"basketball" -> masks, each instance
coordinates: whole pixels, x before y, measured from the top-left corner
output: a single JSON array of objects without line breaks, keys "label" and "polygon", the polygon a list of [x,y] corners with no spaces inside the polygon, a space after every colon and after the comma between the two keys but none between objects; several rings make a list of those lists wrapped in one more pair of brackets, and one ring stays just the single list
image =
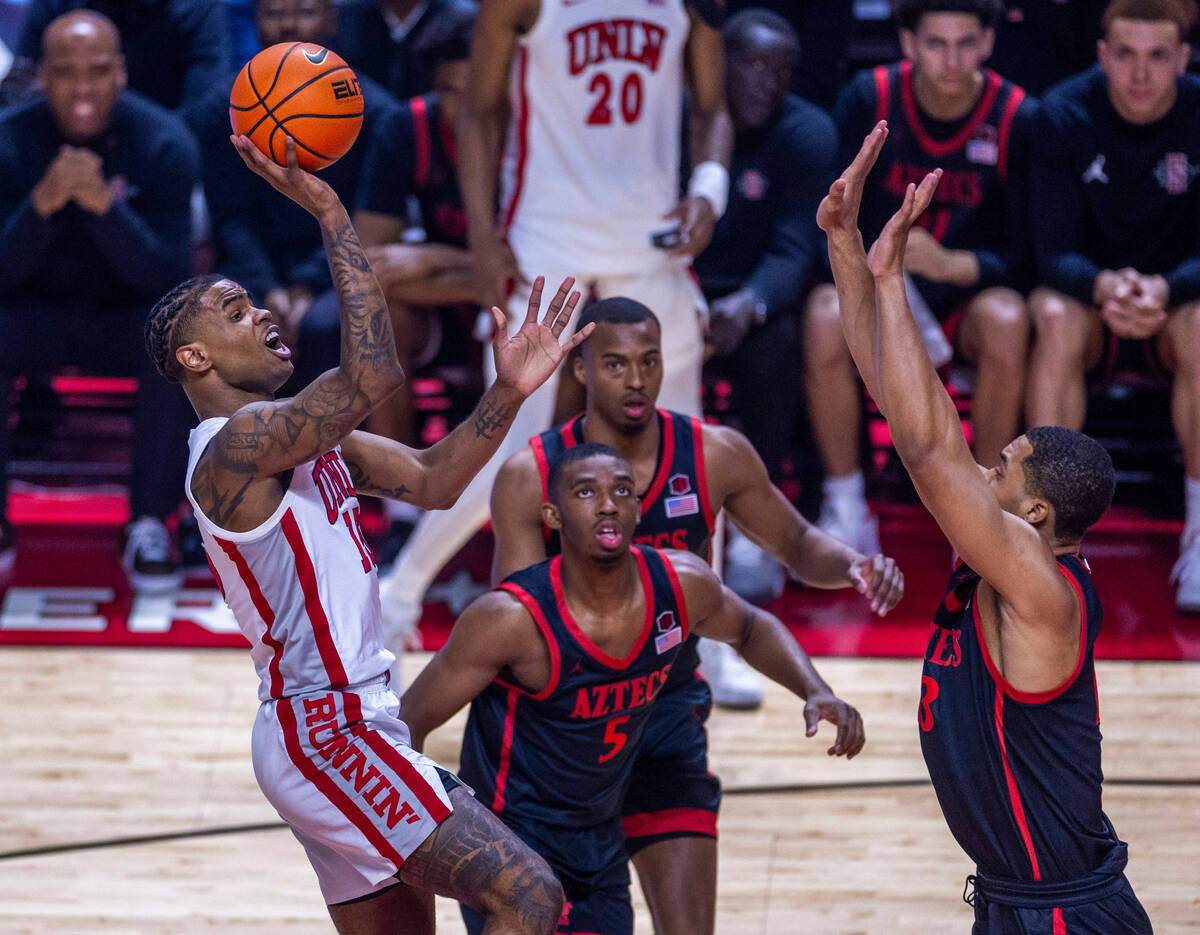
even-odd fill
[{"label": "basketball", "polygon": [[285,134],[295,139],[299,167],[313,171],[329,166],[349,150],[362,127],[363,99],[356,75],[340,56],[328,49],[312,43],[284,42],[264,49],[247,62],[236,78],[230,95],[229,112],[233,133],[248,136],[257,148],[279,165],[286,165]]}]

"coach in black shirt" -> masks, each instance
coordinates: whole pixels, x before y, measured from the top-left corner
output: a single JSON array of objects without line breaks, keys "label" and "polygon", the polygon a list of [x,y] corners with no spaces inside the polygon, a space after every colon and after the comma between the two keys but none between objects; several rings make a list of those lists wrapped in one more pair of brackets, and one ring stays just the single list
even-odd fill
[{"label": "coach in black shirt", "polygon": [[723,27],[727,66],[727,99],[736,134],[730,169],[731,186],[727,210],[716,226],[711,243],[693,264],[711,308],[710,337],[718,360],[714,365],[731,378],[741,424],[775,478],[790,451],[791,431],[797,419],[802,390],[800,369],[795,366],[800,300],[809,287],[824,246],[815,223],[815,211],[832,178],[838,139],[831,118],[816,105],[787,93],[800,50],[796,34],[786,20],[768,9],[747,9],[732,16]]},{"label": "coach in black shirt", "polygon": [[[180,504],[186,455],[185,436],[194,419],[182,392],[158,378],[143,349],[142,324],[155,299],[187,274],[190,237],[190,196],[198,178],[198,160],[190,134],[175,116],[124,88],[125,74],[116,29],[110,20],[92,11],[76,11],[54,20],[46,30],[39,79],[46,92],[0,116],[0,314],[0,506],[4,503],[8,456],[8,396],[15,376],[49,374],[68,364],[138,377],[131,507],[134,517],[126,559],[133,584],[140,589],[168,588],[177,582],[177,566],[162,520]],[[10,530],[0,521],[0,565],[12,545]]]},{"label": "coach in black shirt", "polygon": [[1036,336],[1028,383],[1027,414],[1029,425],[1058,425],[1078,429],[1085,419],[1085,372],[1116,339],[1140,340],[1173,375],[1173,417],[1185,458],[1187,512],[1177,576],[1177,605],[1184,611],[1200,611],[1200,304],[1200,184],[1200,80],[1185,74],[1189,53],[1186,13],[1171,0],[1114,0],[1106,11],[1098,65],[1049,91],[1037,133],[1032,188],[1035,250],[1041,287],[1030,298]]}]

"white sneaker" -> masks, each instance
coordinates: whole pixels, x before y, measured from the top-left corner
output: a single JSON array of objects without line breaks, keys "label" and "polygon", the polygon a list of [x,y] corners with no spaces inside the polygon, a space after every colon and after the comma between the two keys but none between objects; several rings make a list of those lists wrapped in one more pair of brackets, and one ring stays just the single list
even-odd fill
[{"label": "white sneaker", "polygon": [[701,672],[708,683],[715,703],[723,707],[739,709],[753,709],[761,705],[764,694],[764,677],[741,658],[732,647],[727,644],[701,637],[699,644],[701,663]]},{"label": "white sneaker", "polygon": [[840,507],[827,500],[822,506],[817,525],[822,531],[857,550],[864,555],[870,557],[881,553],[877,519],[869,513],[865,503],[856,504],[849,509]]},{"label": "white sneaker", "polygon": [[160,520],[143,515],[127,525],[124,531],[124,546],[122,556],[122,563],[133,591],[143,594],[155,594],[168,593],[178,588],[184,579],[175,545],[169,532]]},{"label": "white sneaker", "polygon": [[782,566],[776,559],[758,546],[731,523],[725,552],[724,583],[746,601],[755,604],[765,604],[781,595],[785,584],[786,575]]},{"label": "white sneaker", "polygon": [[404,654],[410,642],[417,633],[423,609],[423,602],[396,594],[388,582],[383,582],[380,587],[382,628],[385,646],[396,658],[391,670],[390,690],[399,697],[405,688],[402,670]]},{"label": "white sneaker", "polygon": [[1177,585],[1176,602],[1176,609],[1180,614],[1195,615],[1200,614],[1200,531],[1192,531],[1181,538],[1181,549],[1180,556],[1173,568],[1170,581]]}]

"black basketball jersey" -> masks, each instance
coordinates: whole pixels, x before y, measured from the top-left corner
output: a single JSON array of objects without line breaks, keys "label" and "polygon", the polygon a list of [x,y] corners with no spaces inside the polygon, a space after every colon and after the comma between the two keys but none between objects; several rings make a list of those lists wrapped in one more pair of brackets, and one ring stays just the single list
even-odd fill
[{"label": "black basketball jersey", "polygon": [[943,174],[929,209],[918,220],[938,242],[952,248],[970,249],[990,244],[1010,233],[1013,225],[1006,222],[1006,205],[1003,185],[1008,176],[1013,123],[1025,93],[989,69],[984,69],[984,89],[977,104],[964,121],[955,125],[952,135],[940,138],[934,134],[951,129],[950,125],[939,125],[922,115],[916,103],[911,62],[905,61],[888,66],[879,66],[872,71],[875,104],[874,123],[886,118],[889,130],[879,162],[868,183],[874,194],[864,200],[863,231],[869,242],[876,237],[889,217],[900,207],[908,182],[919,183],[929,171],[942,167]]},{"label": "black basketball jersey", "polygon": [[454,130],[444,118],[437,95],[429,94],[409,100],[408,105],[413,123],[414,139],[413,192],[419,203],[427,238],[429,242],[466,246],[466,221],[457,174],[457,151]]},{"label": "black basketball jersey", "polygon": [[1077,595],[1081,610],[1081,643],[1075,673],[1058,689],[1040,693],[1021,693],[1007,683],[994,664],[983,637],[975,594],[981,578],[964,564],[955,570],[935,618],[923,665],[922,692],[918,715],[923,755],[950,830],[969,858],[988,876],[1018,881],[1055,883],[1076,879],[1099,868],[1119,841],[1101,806],[1101,738],[1093,650],[1103,612],[1086,566],[1078,556],[1058,556],[1059,567]]},{"label": "black basketball jersey", "polygon": [[[641,517],[635,531],[634,543],[691,552],[710,562],[715,519],[708,494],[701,421],[693,417],[665,410],[656,410],[660,434],[658,464],[649,488],[641,497]],[[548,465],[561,451],[583,442],[582,414],[529,440],[541,478],[543,495],[548,497]],[[690,684],[699,665],[698,638],[690,637],[672,669],[669,688]],[[555,554],[559,549],[557,533],[544,526],[548,553]]]},{"label": "black basketball jersey", "polygon": [[472,702],[462,744],[461,775],[476,790],[479,800],[509,821],[519,824],[524,820],[562,828],[587,828],[618,819],[629,773],[654,698],[662,689],[688,632],[686,607],[675,570],[663,554],[649,547],[632,547],[645,595],[646,613],[640,634],[625,658],[617,659],[601,651],[575,622],[566,603],[561,580],[561,555],[512,574],[499,587],[519,599],[532,616],[550,649],[551,679],[542,692],[529,692],[510,676],[498,678]]}]

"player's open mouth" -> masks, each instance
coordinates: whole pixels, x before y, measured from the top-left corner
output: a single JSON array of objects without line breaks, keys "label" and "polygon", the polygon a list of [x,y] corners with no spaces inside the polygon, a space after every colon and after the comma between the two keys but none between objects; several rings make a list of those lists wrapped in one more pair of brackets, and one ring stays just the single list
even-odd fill
[{"label": "player's open mouth", "polygon": [[614,549],[619,548],[623,540],[623,534],[618,525],[608,523],[604,523],[597,527],[596,532],[596,537],[601,546],[607,549]]},{"label": "player's open mouth", "polygon": [[623,402],[623,410],[626,415],[631,418],[639,418],[644,415],[648,407],[648,402],[643,399],[628,399]]},{"label": "player's open mouth", "polygon": [[279,329],[273,326],[268,329],[267,335],[264,341],[265,346],[274,354],[282,359],[286,360],[291,358],[292,354],[291,350],[282,342]]}]

